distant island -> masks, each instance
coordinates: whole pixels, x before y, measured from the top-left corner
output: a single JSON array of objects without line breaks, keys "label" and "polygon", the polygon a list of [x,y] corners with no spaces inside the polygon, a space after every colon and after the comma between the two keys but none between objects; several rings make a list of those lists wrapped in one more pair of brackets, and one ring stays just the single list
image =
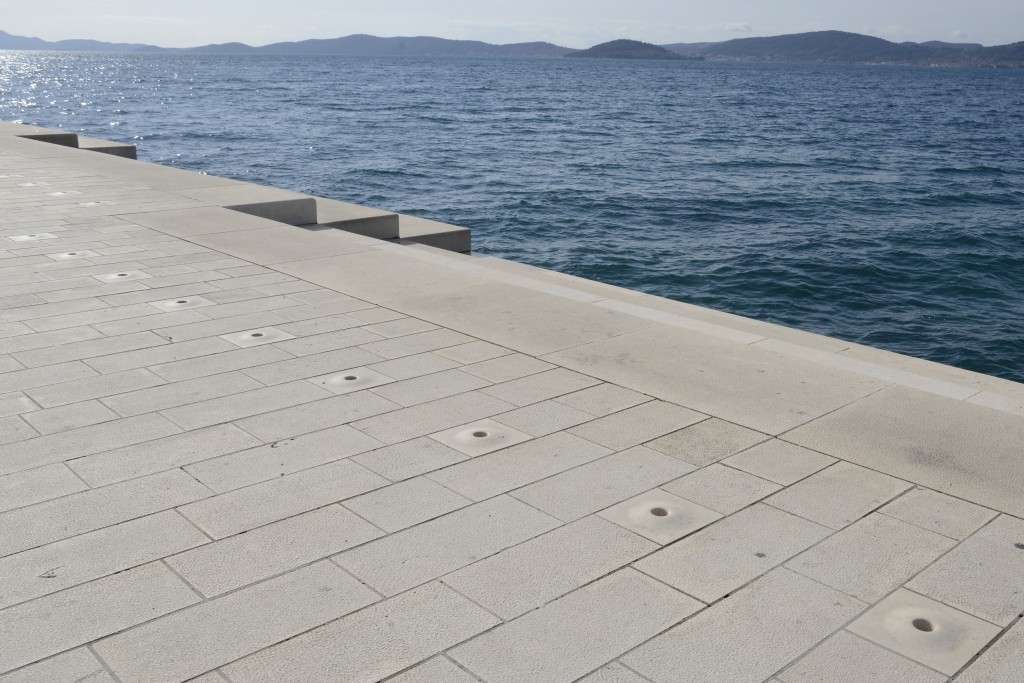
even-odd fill
[{"label": "distant island", "polygon": [[108,43],[91,40],[65,40],[52,42],[32,37],[15,36],[0,30],[0,49],[99,52],[227,54],[234,55],[313,55],[507,58],[597,57],[627,59],[675,59],[674,54],[683,58],[723,61],[815,63],[1024,68],[1024,42],[988,47],[973,43],[953,43],[937,41],[897,43],[870,36],[840,31],[825,31],[704,43],[679,43],[660,46],[629,40],[618,40],[600,44],[586,50],[575,50],[546,42],[532,42],[497,45],[480,41],[454,40],[426,36],[408,37],[380,37],[360,34],[337,38],[284,42],[255,47],[240,43],[225,43],[186,48],[170,48],[134,43]]},{"label": "distant island", "polygon": [[595,58],[628,59],[679,60],[702,60],[703,56],[695,55],[684,55],[657,45],[634,40],[620,39],[593,46],[588,49],[571,52],[563,56],[570,58]]},{"label": "distant island", "polygon": [[821,31],[770,37],[736,39],[714,43],[669,44],[664,47],[684,55],[700,55],[709,60],[725,61],[914,65],[921,66],[949,66],[1024,67],[1024,41],[1003,46],[989,47],[968,43],[961,44],[932,41],[924,43],[903,42],[897,43],[870,36],[840,31]]}]

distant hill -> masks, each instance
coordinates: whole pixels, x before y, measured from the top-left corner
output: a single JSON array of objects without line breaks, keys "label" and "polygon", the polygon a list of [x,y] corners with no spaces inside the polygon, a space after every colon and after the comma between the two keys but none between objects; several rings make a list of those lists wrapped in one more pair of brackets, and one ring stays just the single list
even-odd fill
[{"label": "distant hill", "polygon": [[112,43],[90,40],[76,40],[46,41],[36,37],[30,37],[16,36],[0,30],[0,49],[29,50],[78,51],[115,51],[119,52],[134,51],[141,49],[155,47],[142,44]]},{"label": "distant hill", "polygon": [[[545,42],[533,42],[499,45],[479,41],[453,40],[426,36],[408,37],[382,37],[360,34],[337,38],[284,42],[256,47],[237,42],[186,48],[168,48],[136,43],[112,43],[90,40],[47,41],[36,37],[16,36],[0,30],[0,49],[105,52],[159,52],[246,55],[331,55],[368,56],[549,58],[565,56],[640,59],[674,59],[676,54],[691,58],[725,61],[747,61],[1009,67],[1024,68],[1024,42],[992,47],[971,43],[952,43],[939,41],[897,43],[874,37],[839,31],[826,31],[767,37],[738,39],[721,42],[681,43],[659,46],[628,40],[613,41],[578,51]],[[673,56],[666,56],[663,47]]]},{"label": "distant hill", "polygon": [[993,47],[985,47],[975,44],[961,44],[932,41],[925,43],[897,43],[874,37],[839,31],[816,32],[757,38],[744,38],[715,43],[674,44],[662,46],[685,55],[702,56],[710,60],[826,63],[1024,67],[1024,43]]},{"label": "distant hill", "polygon": [[622,59],[686,60],[699,58],[678,53],[660,46],[635,40],[620,39],[593,46],[588,49],[570,52],[563,56],[573,58],[599,58]]},{"label": "distant hill", "polygon": [[99,41],[69,40],[53,42],[11,35],[0,31],[0,49],[87,51],[203,53],[210,54],[253,55],[336,55],[359,56],[393,56],[512,57],[560,57],[572,50],[545,42],[534,42],[498,45],[478,41],[452,40],[433,37],[379,37],[367,35],[355,35],[331,39],[315,39],[296,42],[284,42],[255,47],[238,42],[208,45],[190,48],[164,48],[152,45],[104,43]]}]

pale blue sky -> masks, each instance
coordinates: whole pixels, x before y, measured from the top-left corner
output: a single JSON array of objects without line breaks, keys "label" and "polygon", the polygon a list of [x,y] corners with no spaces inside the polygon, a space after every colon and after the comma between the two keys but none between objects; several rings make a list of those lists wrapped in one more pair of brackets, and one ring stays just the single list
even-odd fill
[{"label": "pale blue sky", "polygon": [[710,41],[837,28],[897,40],[944,40],[1002,44],[1024,40],[1024,3],[1020,0],[856,0],[848,3],[829,0],[527,0],[511,3],[495,3],[484,0],[396,0],[376,2],[337,0],[40,0],[35,2],[0,0],[0,31],[49,39],[88,38],[118,42],[143,42],[173,47],[235,41],[258,45],[280,41],[335,37],[356,33],[380,35],[428,35],[502,43],[545,40],[571,47],[584,47],[623,36],[658,43]]}]

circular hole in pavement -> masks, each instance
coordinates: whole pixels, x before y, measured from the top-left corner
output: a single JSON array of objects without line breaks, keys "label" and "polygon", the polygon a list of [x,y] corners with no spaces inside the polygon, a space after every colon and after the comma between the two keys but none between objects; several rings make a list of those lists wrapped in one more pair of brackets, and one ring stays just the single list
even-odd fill
[{"label": "circular hole in pavement", "polygon": [[128,275],[127,273],[119,273],[118,272],[117,277],[124,277]]},{"label": "circular hole in pavement", "polygon": [[1019,543],[1015,543],[1015,548],[1024,550],[1024,543],[1018,542]]},{"label": "circular hole in pavement", "polygon": [[35,234],[26,235],[31,238],[37,237],[37,235]]},{"label": "circular hole in pavement", "polygon": [[358,379],[358,377],[354,375],[348,375],[343,377],[343,379],[347,381],[353,381]]},{"label": "circular hole in pavement", "polygon": [[912,626],[916,629],[923,632],[930,632],[934,631],[934,625],[929,620],[921,618],[917,618],[912,621]]},{"label": "circular hole in pavement", "polygon": [[73,256],[79,254],[76,252],[71,252],[66,255]]},{"label": "circular hole in pavement", "polygon": [[484,438],[488,436],[488,432],[484,431],[475,431],[472,435],[477,438]]},{"label": "circular hole in pavement", "polygon": [[655,507],[650,510],[650,512],[653,516],[660,517],[664,517],[668,515],[668,511],[664,508],[660,507]]},{"label": "circular hole in pavement", "polygon": [[762,552],[758,552],[754,554],[756,555],[755,556],[759,558],[765,558],[766,556],[766,554]]},{"label": "circular hole in pavement", "polygon": [[184,300],[178,300],[174,303],[180,304],[184,304],[188,303],[188,300]]},{"label": "circular hole in pavement", "polygon": [[264,336],[264,334],[262,333],[257,333],[259,332],[255,333],[252,333],[250,336],[254,338],[259,338]]}]

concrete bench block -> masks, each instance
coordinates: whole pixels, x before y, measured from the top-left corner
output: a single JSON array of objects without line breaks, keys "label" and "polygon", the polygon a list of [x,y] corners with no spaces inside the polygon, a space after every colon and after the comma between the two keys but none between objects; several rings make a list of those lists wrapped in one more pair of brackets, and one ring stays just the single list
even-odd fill
[{"label": "concrete bench block", "polygon": [[316,201],[313,197],[289,191],[246,183],[238,183],[226,186],[184,190],[180,193],[187,197],[244,213],[291,225],[308,225],[316,223],[317,210]]},{"label": "concrete bench block", "polygon": [[395,239],[399,237],[399,218],[396,214],[354,204],[316,197],[317,223],[361,235],[378,239]]},{"label": "concrete bench block", "polygon": [[471,229],[452,225],[417,217],[405,215],[399,215],[399,239],[460,253],[471,251]]},{"label": "concrete bench block", "polygon": [[78,136],[77,146],[81,149],[125,158],[133,160],[137,159],[137,150],[135,144],[121,143],[93,138]]}]

